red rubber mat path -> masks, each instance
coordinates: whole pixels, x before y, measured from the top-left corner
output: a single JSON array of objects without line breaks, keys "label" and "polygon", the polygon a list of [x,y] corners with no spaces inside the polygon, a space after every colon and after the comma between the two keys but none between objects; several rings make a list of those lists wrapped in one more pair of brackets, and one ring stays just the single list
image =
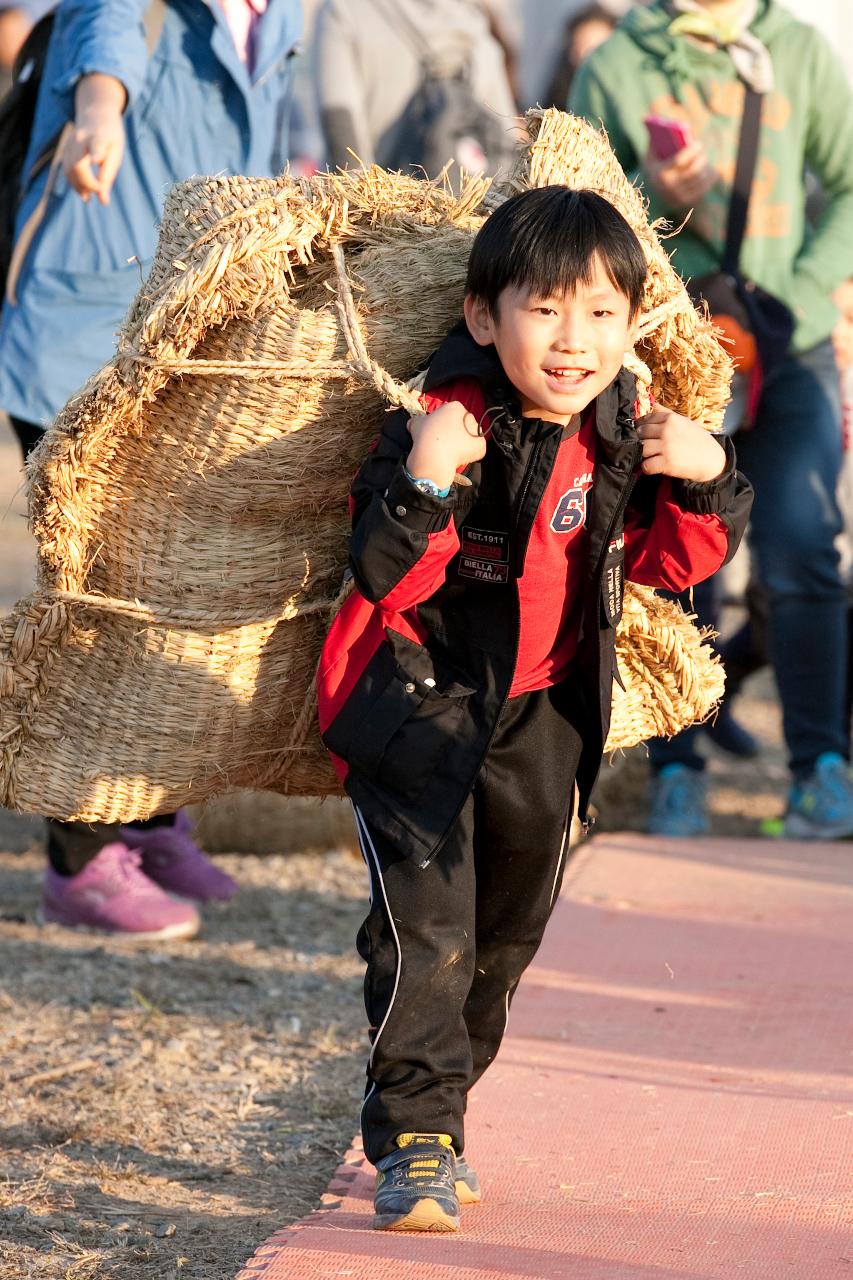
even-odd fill
[{"label": "red rubber mat path", "polygon": [[391,1235],[370,1230],[372,1176],[355,1151],[348,1154],[318,1212],[269,1239],[240,1274],[240,1280],[493,1280],[498,1277],[582,1280],[853,1280],[853,846],[700,840],[687,842],[609,835],[587,845],[576,855],[542,949],[521,986],[500,1058],[476,1089],[469,1112],[467,1155],[482,1177],[485,1202],[464,1212],[459,1236]]}]

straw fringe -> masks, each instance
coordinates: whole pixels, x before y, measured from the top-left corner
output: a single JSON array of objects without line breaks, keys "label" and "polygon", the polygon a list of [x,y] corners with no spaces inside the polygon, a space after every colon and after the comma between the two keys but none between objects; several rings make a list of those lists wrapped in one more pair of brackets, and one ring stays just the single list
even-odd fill
[{"label": "straw fringe", "polygon": [[[31,521],[39,546],[39,587],[0,624],[0,801],[15,807],[88,820],[127,821],[229,789],[260,786],[290,794],[323,795],[339,789],[317,733],[314,677],[322,640],[337,605],[346,552],[347,487],[388,404],[419,410],[417,373],[460,312],[469,242],[485,216],[513,191],[560,181],[601,191],[620,208],[638,233],[650,266],[636,349],[625,361],[637,379],[641,411],[655,398],[717,429],[729,394],[730,364],[707,319],[696,314],[649,221],[640,195],[623,176],[603,135],[563,113],[535,111],[527,117],[529,142],[510,181],[499,190],[477,177],[457,196],[446,186],[372,168],[299,179],[196,178],[175,187],[166,202],[156,258],[122,328],[115,357],[65,408],[36,452],[30,470]],[[629,587],[616,647],[626,692],[615,688],[610,749],[676,730],[709,713],[722,688],[722,672],[707,644],[677,608],[645,589]]]}]

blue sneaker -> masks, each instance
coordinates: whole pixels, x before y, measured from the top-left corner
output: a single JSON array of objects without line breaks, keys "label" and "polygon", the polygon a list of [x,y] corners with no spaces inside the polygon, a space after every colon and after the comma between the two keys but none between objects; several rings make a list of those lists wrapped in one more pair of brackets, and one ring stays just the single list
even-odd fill
[{"label": "blue sneaker", "polygon": [[398,1150],[378,1160],[373,1223],[374,1228],[388,1231],[455,1232],[460,1227],[459,1204],[456,1188],[455,1158],[450,1136],[445,1134],[403,1133],[396,1138]]},{"label": "blue sneaker", "polygon": [[819,839],[828,840],[853,836],[853,774],[847,761],[838,753],[824,753],[816,760],[813,772],[801,782],[795,782],[790,789],[783,831],[785,837],[791,839]]},{"label": "blue sneaker", "polygon": [[704,772],[682,764],[674,763],[663,767],[652,779],[650,790],[648,828],[649,833],[663,836],[684,838],[707,834],[710,828],[707,812]]}]

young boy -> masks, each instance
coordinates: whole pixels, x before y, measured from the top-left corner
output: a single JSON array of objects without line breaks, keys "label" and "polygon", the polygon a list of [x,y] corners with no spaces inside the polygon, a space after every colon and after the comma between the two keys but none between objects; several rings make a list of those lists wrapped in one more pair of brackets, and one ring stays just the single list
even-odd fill
[{"label": "young boy", "polygon": [[662,406],[636,424],[634,378],[622,369],[643,294],[646,266],[638,238],[615,208],[595,193],[550,186],[513,197],[491,215],[475,239],[469,263],[463,320],[432,357],[425,384],[423,417],[389,414],[378,443],[353,485],[351,563],[356,586],[329,631],[319,672],[320,728],[351,796],[372,887],[371,906],[357,943],[366,964],[365,996],[372,1038],[362,1119],[365,1152],[378,1169],[375,1226],[381,1229],[451,1231],[459,1227],[459,1203],[480,1199],[475,1176],[462,1159],[465,1096],[498,1052],[514,990],[536,951],[561,885],[574,782],[583,821],[606,739],[615,666],[614,632],[621,610],[623,567],[633,581],[678,591],[712,573],[733,553],[747,519],[751,490],[735,472],[732,447]]}]

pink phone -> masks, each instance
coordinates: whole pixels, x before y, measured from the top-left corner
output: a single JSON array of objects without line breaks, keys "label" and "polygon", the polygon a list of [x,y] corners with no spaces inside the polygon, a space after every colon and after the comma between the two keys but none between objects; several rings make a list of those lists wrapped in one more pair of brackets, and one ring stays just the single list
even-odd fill
[{"label": "pink phone", "polygon": [[694,139],[689,125],[682,121],[667,117],[652,114],[645,117],[644,122],[649,134],[652,152],[658,160],[671,159]]}]

